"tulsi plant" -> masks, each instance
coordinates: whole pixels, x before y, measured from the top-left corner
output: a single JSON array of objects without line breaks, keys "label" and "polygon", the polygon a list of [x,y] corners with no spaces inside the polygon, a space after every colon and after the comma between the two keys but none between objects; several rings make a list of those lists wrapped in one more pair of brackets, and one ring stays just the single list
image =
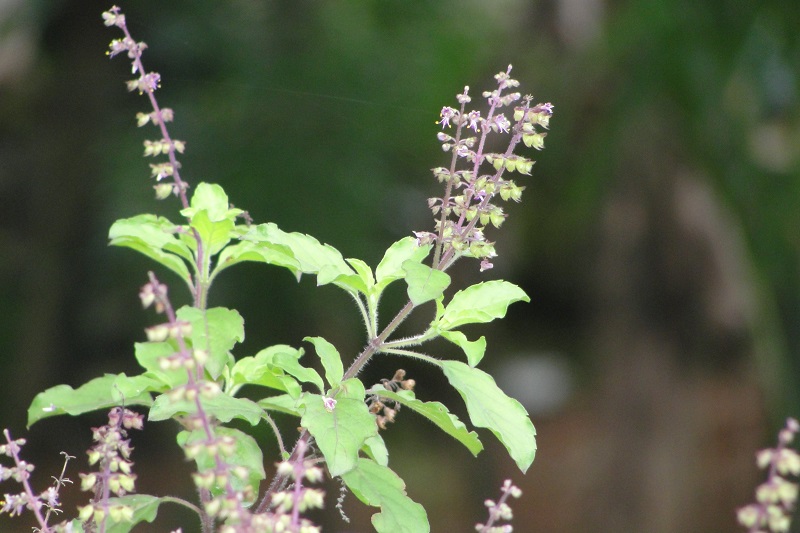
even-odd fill
[{"label": "tulsi plant", "polygon": [[[146,71],[141,61],[146,44],[133,40],[118,6],[102,14],[105,25],[122,31],[122,37],[111,41],[108,56],[127,55],[134,75],[127,88],[147,97],[151,110],[136,115],[137,125],[155,127],[158,137],[144,142],[157,199],[177,198],[180,205],[177,221],[147,213],[116,221],[109,230],[110,244],[133,249],[178,275],[192,296],[192,305],[174,308],[167,286],[151,271],[139,295],[144,307],[153,309],[160,319],[145,330],[146,341],[134,344],[134,356],[144,370],[138,375],[103,375],[77,388],[62,384],[36,395],[28,411],[29,426],[49,417],[109,409],[109,424],[93,429],[95,444],[89,451],[89,462],[97,471],[80,475],[82,488],[93,493],[77,518],[51,525],[52,511],[60,511],[59,491],[69,480],[62,474],[55,485],[38,494],[29,484],[30,466],[19,458],[23,439],[14,440],[6,430],[2,451],[16,462],[0,472],[24,485],[22,494],[5,496],[2,511],[13,515],[32,510],[42,531],[129,531],[139,523],[154,521],[160,504],[177,503],[196,511],[202,532],[318,532],[306,512],[323,506],[323,492],[316,486],[327,476],[338,479],[363,503],[380,509],[371,519],[376,532],[419,533],[431,530],[425,509],[406,495],[404,481],[389,466],[389,453],[381,435],[401,412],[425,418],[476,455],[484,448],[480,438],[442,403],[421,401],[414,396],[415,381],[402,370],[372,386],[359,380],[360,372],[371,359],[388,355],[415,358],[441,371],[463,399],[473,426],[490,430],[523,473],[531,466],[536,450],[535,429],[524,407],[498,388],[492,376],[477,367],[486,353],[486,338],[469,339],[459,328],[503,318],[510,303],[530,300],[520,287],[503,280],[486,281],[446,294],[452,282],[447,272],[459,259],[474,259],[485,272],[497,256],[494,243],[487,238],[490,227],[499,228],[507,217],[501,202],[520,201],[523,188],[508,176],[530,174],[534,161],[515,153],[520,144],[541,150],[553,107],[517,93],[510,66],[495,76],[495,87],[482,95],[489,108],[484,112],[468,109],[471,99],[468,86],[457,97],[458,106],[441,108],[439,139],[449,164],[432,170],[445,192],[428,202],[436,221],[431,231],[418,231],[390,245],[375,268],[305,234],[284,231],[273,223],[254,223],[245,211],[232,207],[221,185],[201,182],[192,188],[182,175],[179,157],[187,145],[169,134],[173,110],[161,107],[154,96],[161,83],[160,74]],[[220,273],[245,260],[285,268],[297,277],[316,276],[317,285],[333,285],[350,295],[365,324],[365,348],[352,358],[342,357],[335,345],[318,336],[306,336],[304,347],[273,345],[251,355],[233,354],[244,337],[244,322],[237,310],[207,306],[209,290]],[[176,441],[196,467],[197,504],[168,497],[136,494],[129,431],[143,429],[144,417],[133,410],[145,409],[148,423],[174,419],[182,425]],[[261,446],[251,434],[228,424],[235,420],[270,426],[281,452],[273,478],[268,481]],[[506,481],[501,502],[489,505],[490,518],[480,531],[510,531],[511,525],[493,525],[511,518],[506,498],[519,496],[519,490]],[[408,300],[386,324],[379,321],[378,310],[385,290],[393,283],[405,284]],[[435,313],[431,323],[416,336],[396,338],[397,327],[421,306]],[[421,352],[416,348],[440,337],[461,348],[466,361],[440,359]],[[298,417],[299,432],[290,447],[272,418],[278,414]],[[258,401],[238,396],[242,387],[256,385],[263,393]],[[324,371],[321,375],[308,364],[307,348],[315,353]],[[504,152],[487,152],[490,137],[495,145],[503,138]]]}]

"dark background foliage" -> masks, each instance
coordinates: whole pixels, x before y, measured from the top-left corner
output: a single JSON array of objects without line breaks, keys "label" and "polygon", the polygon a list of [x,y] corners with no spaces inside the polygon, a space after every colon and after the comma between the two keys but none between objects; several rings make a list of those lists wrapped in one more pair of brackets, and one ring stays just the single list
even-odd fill
[{"label": "dark background foliage", "polygon": [[[514,306],[505,321],[477,330],[490,341],[484,367],[528,407],[540,435],[538,456],[527,476],[519,475],[487,433],[487,452],[475,459],[408,412],[388,432],[393,466],[408,483],[409,494],[428,508],[433,531],[466,530],[483,517],[482,502],[510,475],[526,493],[516,506],[518,531],[731,531],[735,507],[747,503],[758,480],[753,452],[768,443],[786,415],[796,415],[800,340],[798,86],[800,12],[793,1],[732,2],[557,0],[545,1],[228,1],[147,1],[122,4],[134,36],[149,43],[144,64],[164,77],[158,101],[176,111],[172,134],[188,142],[182,170],[189,183],[216,182],[258,222],[273,221],[285,230],[306,232],[374,265],[392,241],[432,225],[424,200],[439,193],[428,169],[445,161],[435,138],[437,113],[468,83],[474,95],[491,86],[491,76],[511,63],[524,91],[556,106],[551,131],[520,204],[497,237],[500,256],[487,276],[466,262],[453,271],[461,285],[499,276],[519,284],[531,295],[531,304]],[[131,347],[154,317],[139,308],[136,294],[153,265],[130,250],[106,247],[106,230],[115,219],[156,210],[175,219],[175,201],[155,205],[140,142],[155,133],[134,128],[134,112],[146,110],[146,101],[123,90],[130,69],[123,58],[109,62],[103,51],[116,32],[103,27],[99,13],[111,6],[97,1],[14,1],[0,5],[0,277],[0,349],[2,425],[30,438],[29,451],[43,484],[58,467],[58,451],[81,455],[100,416],[42,422],[25,432],[25,410],[36,392],[59,383],[78,385],[104,372],[137,372]],[[210,303],[238,309],[245,318],[247,336],[239,356],[278,342],[299,345],[304,335],[323,335],[349,355],[364,345],[357,313],[344,295],[273,268],[243,264],[222,277],[212,290]],[[192,494],[168,424],[151,424],[135,439],[140,492]],[[419,397],[444,401],[464,412],[436,371],[394,358],[374,363],[363,375],[367,385],[404,367],[417,381]],[[348,498],[352,524],[325,517],[328,531],[364,531],[369,516]],[[170,273],[158,272],[180,304],[188,297]],[[179,518],[165,513],[156,530],[167,530]],[[454,357],[448,346],[436,345],[429,353]],[[386,317],[402,295],[386,302]],[[420,328],[428,318],[421,316],[407,330]]]}]

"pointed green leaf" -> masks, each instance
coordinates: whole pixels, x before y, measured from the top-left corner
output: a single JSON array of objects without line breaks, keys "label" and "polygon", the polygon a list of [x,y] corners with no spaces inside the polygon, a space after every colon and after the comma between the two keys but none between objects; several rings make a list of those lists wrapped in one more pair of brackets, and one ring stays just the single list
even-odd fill
[{"label": "pointed green leaf", "polygon": [[526,472],[533,461],[536,452],[535,429],[524,407],[516,400],[507,396],[496,384],[493,377],[479,369],[471,367],[459,361],[440,361],[441,366],[449,382],[459,393],[465,401],[471,421],[475,426],[489,429],[504,445],[522,472]]},{"label": "pointed green leaf", "polygon": [[299,405],[299,399],[287,394],[282,394],[261,399],[257,402],[259,406],[266,410],[273,411],[277,411],[286,414],[297,416],[301,416],[303,411]]},{"label": "pointed green leaf", "polygon": [[380,507],[381,512],[372,516],[372,523],[378,533],[429,533],[430,527],[424,507],[407,497],[403,480],[389,468],[378,464],[368,459],[361,458],[354,469],[342,476],[345,483],[358,499],[370,506]]},{"label": "pointed green leaf", "polygon": [[376,435],[378,431],[374,416],[370,413],[364,401],[364,388],[360,381],[354,378],[342,382],[340,392],[337,396],[335,406],[329,411],[326,407],[323,397],[317,394],[305,393],[302,400],[305,408],[301,421],[302,426],[308,429],[325,458],[330,474],[335,477],[351,470],[355,467],[359,451],[369,437]]},{"label": "pointed green leaf", "polygon": [[486,340],[483,335],[475,341],[469,341],[463,333],[459,331],[442,331],[441,336],[451,342],[459,346],[466,354],[469,365],[473,367],[477,366],[484,356],[486,348]]},{"label": "pointed green leaf", "polygon": [[343,364],[338,350],[329,342],[321,337],[305,337],[303,340],[310,342],[314,345],[317,353],[325,370],[325,376],[331,388],[338,387],[343,375]]},{"label": "pointed green leaf", "polygon": [[299,270],[291,270],[298,276],[304,273],[317,275],[317,284],[322,285],[333,282],[347,290],[354,291],[347,284],[334,281],[340,276],[348,276],[355,275],[354,271],[344,260],[341,253],[330,245],[320,243],[316,238],[300,233],[288,233],[280,230],[273,222],[256,226],[243,236],[242,240],[257,242],[269,242],[275,244],[287,246],[292,252],[295,258],[300,264]]},{"label": "pointed green leaf", "polygon": [[214,222],[225,220],[235,221],[236,217],[244,212],[240,209],[230,208],[228,197],[220,185],[201,182],[195,188],[190,203],[190,207],[182,210],[181,214],[186,217],[192,219],[199,211],[206,211],[208,217],[210,221]]},{"label": "pointed green leaf", "polygon": [[300,263],[295,259],[291,250],[287,246],[266,242],[238,242],[240,243],[228,246],[221,251],[217,260],[217,265],[215,269],[215,273],[235,264],[246,261],[261,262],[286,268],[297,273],[300,269]]},{"label": "pointed green leaf", "polygon": [[426,258],[432,249],[432,245],[418,246],[414,237],[406,237],[390,245],[385,254],[375,271],[376,283],[376,290],[379,292],[383,291],[387,285],[396,280],[404,278],[406,274],[402,264],[406,261],[411,261],[415,263],[419,263]]},{"label": "pointed green leaf", "polygon": [[145,393],[163,393],[171,388],[161,380],[146,373],[135,376],[127,376],[123,373],[118,376],[113,385],[123,398],[128,397],[135,397]]},{"label": "pointed green leaf", "polygon": [[121,497],[113,497],[108,499],[108,505],[113,508],[115,506],[125,506],[133,509],[133,516],[130,521],[116,522],[109,516],[109,520],[105,524],[105,529],[106,533],[127,533],[133,529],[137,524],[144,522],[153,522],[156,518],[159,505],[165,502],[162,499],[154,496],[143,494],[129,494]]},{"label": "pointed green leaf", "polygon": [[[251,494],[253,499],[243,501],[247,507],[252,503],[258,494],[259,484],[266,476],[264,468],[262,451],[253,437],[239,430],[226,427],[218,427],[213,430],[217,437],[230,437],[235,443],[234,454],[225,456],[226,463],[235,469],[243,466],[249,475],[243,479],[236,475],[228,476],[235,492],[241,494],[244,489],[249,486],[250,490],[245,492]],[[197,442],[205,442],[208,438],[203,430],[196,430],[192,432],[182,431],[177,436],[177,443],[182,447]],[[209,453],[203,449],[195,459],[199,472],[211,471],[216,468],[216,454]],[[216,485],[211,488],[211,492],[215,497],[226,493],[225,485]]]},{"label": "pointed green leaf", "polygon": [[396,393],[387,390],[381,385],[376,385],[369,390],[369,394],[374,394],[382,398],[394,401],[411,409],[431,421],[446,433],[450,435],[463,444],[475,457],[483,448],[477,434],[473,431],[469,431],[463,423],[442,404],[438,402],[424,402],[416,399],[412,391],[403,390]]},{"label": "pointed green leaf", "polygon": [[288,392],[296,399],[301,392],[301,387],[296,380],[274,364],[276,354],[285,353],[297,360],[303,352],[287,345],[275,345],[259,351],[255,356],[245,357],[236,362],[231,371],[231,381],[235,391],[244,385],[258,385]]},{"label": "pointed green leaf", "polygon": [[[221,392],[210,398],[203,397],[200,401],[205,412],[223,422],[229,422],[235,418],[245,420],[252,425],[257,425],[261,418],[263,411],[255,402],[245,398],[236,398]],[[169,419],[179,414],[194,414],[198,409],[194,401],[184,400],[177,401],[170,399],[168,392],[155,398],[147,420],[154,421],[160,421]]]},{"label": "pointed green leaf", "polygon": [[223,369],[232,359],[229,353],[235,344],[244,340],[244,324],[243,319],[237,311],[220,307],[208,309],[204,312],[197,308],[185,306],[177,311],[177,318],[191,323],[192,327],[191,339],[193,348],[208,351],[208,359],[204,368],[214,380],[219,377]]},{"label": "pointed green leaf", "polygon": [[168,385],[168,388],[174,388],[186,383],[188,379],[186,369],[182,368],[178,369],[170,369],[162,370],[160,363],[160,359],[174,355],[178,350],[175,342],[171,340],[168,341],[156,342],[135,343],[135,356],[139,364],[147,370],[147,375],[157,379]]},{"label": "pointed green leaf", "polygon": [[375,462],[382,466],[388,466],[388,450],[384,441],[379,432],[365,441],[363,449],[366,454]]},{"label": "pointed green leaf", "polygon": [[123,404],[127,406],[140,405],[150,406],[153,402],[150,394],[146,393],[133,397],[123,397],[113,386],[118,375],[107,374],[101,377],[96,378],[75,389],[67,385],[60,385],[52,387],[36,395],[33,400],[28,410],[28,427],[42,419],[64,414],[74,416],[101,409],[106,409]]},{"label": "pointed green leaf", "polygon": [[353,258],[349,258],[345,260],[356,272],[358,276],[349,275],[336,277],[335,282],[345,282],[350,287],[354,288],[364,294],[368,294],[374,285],[374,277],[371,268],[362,260]]},{"label": "pointed green leaf", "polygon": [[418,263],[413,260],[408,260],[401,265],[406,274],[405,279],[408,285],[407,291],[410,299],[414,305],[419,305],[428,301],[438,299],[450,283],[450,279],[449,275],[442,271],[433,269],[425,265]]},{"label": "pointed green leaf", "polygon": [[227,219],[213,221],[206,210],[198,210],[192,217],[190,221],[190,226],[196,230],[201,239],[206,257],[213,256],[220,252],[232,239],[235,236],[233,232],[235,225],[234,221]]},{"label": "pointed green leaf", "polygon": [[109,230],[109,245],[128,247],[135,250],[165,266],[177,274],[184,281],[191,282],[191,277],[186,262],[193,263],[192,251],[175,235],[178,227],[165,218],[146,214],[116,221]]},{"label": "pointed green leaf", "polygon": [[277,352],[273,358],[272,365],[280,369],[293,376],[301,382],[311,383],[315,385],[321,393],[325,391],[323,380],[314,369],[305,367],[300,364],[298,360],[303,353],[301,349],[295,353]]},{"label": "pointed green leaf", "polygon": [[529,298],[522,289],[511,283],[500,280],[496,280],[473,285],[456,293],[446,307],[437,325],[440,330],[449,330],[465,324],[474,323],[486,323],[505,316],[508,306],[512,303],[518,301],[529,301]]}]

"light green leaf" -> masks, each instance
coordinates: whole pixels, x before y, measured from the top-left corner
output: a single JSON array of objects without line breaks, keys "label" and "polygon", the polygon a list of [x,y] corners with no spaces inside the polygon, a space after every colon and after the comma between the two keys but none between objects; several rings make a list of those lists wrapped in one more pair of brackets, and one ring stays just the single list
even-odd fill
[{"label": "light green leaf", "polygon": [[[252,499],[244,501],[245,505],[251,505],[258,494],[259,484],[266,476],[264,468],[262,451],[253,437],[239,430],[226,427],[218,427],[213,431],[217,437],[231,437],[235,443],[234,454],[226,455],[224,459],[232,468],[244,467],[249,475],[244,479],[234,475],[230,476],[231,483],[235,491],[241,494],[244,489],[249,486]],[[178,444],[183,447],[196,442],[203,442],[208,439],[203,430],[196,430],[191,433],[182,430],[177,437]],[[195,459],[199,472],[210,471],[216,467],[215,455],[203,450]],[[211,492],[215,497],[225,493],[225,487],[221,485],[216,485],[211,488]]]},{"label": "light green leaf", "polygon": [[464,400],[472,423],[478,427],[488,428],[504,445],[522,472],[526,472],[533,461],[536,452],[535,429],[524,407],[516,400],[507,396],[496,384],[493,377],[479,369],[471,367],[459,361],[439,361],[444,373],[451,385],[457,390]]},{"label": "light green leaf", "polygon": [[293,376],[301,382],[310,383],[314,384],[320,392],[324,392],[325,388],[322,379],[314,369],[305,367],[300,364],[298,360],[300,356],[304,353],[303,350],[297,350],[296,353],[279,352],[275,354],[271,364],[280,369]]},{"label": "light green leaf", "polygon": [[374,394],[382,398],[391,400],[409,408],[428,419],[445,432],[463,444],[475,457],[483,448],[477,434],[473,431],[469,431],[463,423],[442,404],[438,402],[424,402],[416,399],[412,391],[403,390],[396,393],[387,390],[381,385],[376,385],[369,390],[369,394]]},{"label": "light green leaf", "polygon": [[378,533],[429,533],[430,527],[424,507],[407,497],[403,480],[389,468],[378,464],[368,459],[361,458],[354,469],[342,476],[345,483],[358,499],[370,506],[380,507],[381,512],[372,516],[372,523]]},{"label": "light green leaf", "polygon": [[279,412],[295,416],[301,416],[303,411],[298,405],[298,399],[288,394],[282,394],[261,399],[257,402],[259,406],[266,410]]},{"label": "light green leaf", "polygon": [[332,389],[338,386],[343,376],[343,364],[338,350],[329,342],[321,337],[305,337],[303,340],[310,342],[314,345],[317,353],[325,370],[325,377]]},{"label": "light green leaf", "polygon": [[473,367],[477,366],[484,356],[486,348],[486,340],[483,335],[475,341],[469,341],[463,333],[459,331],[441,331],[441,336],[451,342],[459,346],[466,354],[469,365]]},{"label": "light green leaf", "polygon": [[274,345],[260,351],[254,356],[245,357],[236,362],[231,371],[232,386],[236,390],[244,385],[258,385],[288,392],[295,398],[299,397],[301,390],[299,383],[291,375],[287,375],[283,370],[274,364],[276,354],[285,353],[297,360],[303,352],[287,345]]},{"label": "light green leaf", "polygon": [[353,258],[349,258],[345,260],[356,272],[360,281],[362,282],[363,286],[362,292],[366,294],[371,290],[375,282],[371,268],[362,260]]},{"label": "light green leaf", "polygon": [[404,278],[406,274],[403,268],[403,262],[408,261],[419,263],[427,257],[433,245],[418,246],[414,237],[405,237],[391,245],[384,255],[375,272],[376,282],[376,290],[381,293],[387,285],[396,280]]},{"label": "light green leaf", "polygon": [[474,323],[486,323],[505,316],[508,306],[512,303],[518,301],[529,301],[529,298],[522,289],[511,283],[500,280],[496,280],[473,285],[456,293],[446,307],[436,326],[441,330],[450,330],[465,324]]},{"label": "light green leaf", "polygon": [[355,467],[359,451],[369,437],[376,435],[378,431],[374,416],[369,412],[364,400],[364,388],[360,381],[354,378],[342,382],[340,392],[336,398],[336,404],[330,411],[326,408],[323,397],[317,394],[305,393],[302,398],[305,408],[301,421],[302,426],[308,429],[325,458],[330,474],[335,477],[351,470]]},{"label": "light green leaf", "polygon": [[432,268],[412,260],[408,260],[402,264],[403,271],[406,273],[405,279],[408,286],[407,290],[409,298],[415,306],[439,298],[450,283],[450,279],[449,275],[442,271],[433,269]]},{"label": "light green leaf", "polygon": [[163,265],[177,274],[184,281],[190,283],[191,277],[186,262],[193,264],[193,257],[191,251],[176,235],[178,227],[165,218],[149,214],[143,214],[131,218],[118,220],[111,226],[108,237],[111,245],[127,247],[135,250]]},{"label": "light green leaf", "polygon": [[235,225],[234,221],[226,219],[216,221],[212,221],[206,210],[198,210],[192,217],[190,221],[190,226],[197,231],[203,244],[203,248],[207,258],[220,252],[235,236],[233,232]]},{"label": "light green leaf", "polygon": [[384,441],[379,432],[365,441],[363,449],[372,460],[382,466],[388,466],[388,450]]},{"label": "light green leaf", "polygon": [[135,356],[139,364],[147,370],[147,375],[155,378],[168,385],[168,388],[174,388],[186,383],[188,379],[186,368],[161,370],[160,359],[174,355],[178,350],[176,343],[171,341],[156,342],[135,343]]},{"label": "light green leaf", "polygon": [[114,382],[113,386],[123,398],[130,397],[135,397],[145,393],[153,392],[158,393],[164,393],[171,388],[161,380],[147,373],[135,376],[127,376],[123,373],[118,376]]},{"label": "light green leaf", "polygon": [[290,269],[298,276],[303,273],[317,275],[317,284],[322,285],[333,282],[351,292],[355,292],[353,288],[341,281],[334,281],[341,276],[348,277],[356,274],[353,270],[344,260],[341,253],[330,245],[320,243],[316,238],[300,233],[287,233],[281,230],[272,222],[254,227],[246,234],[242,236],[242,240],[257,242],[269,242],[275,244],[287,246],[292,252],[295,258],[300,264],[299,270]]},{"label": "light green leaf", "polygon": [[244,212],[240,209],[230,208],[228,197],[220,185],[201,182],[196,186],[190,202],[190,207],[182,210],[181,214],[186,217],[192,219],[199,211],[206,211],[208,217],[211,222],[215,222],[223,220],[235,221],[236,217]]},{"label": "light green leaf", "polygon": [[287,268],[293,272],[298,272],[300,269],[300,263],[295,259],[291,249],[283,245],[266,242],[251,242],[247,241],[228,246],[221,251],[217,260],[217,265],[215,269],[215,274],[228,267],[238,263],[246,261],[261,262]]},{"label": "light green leaf", "polygon": [[108,533],[127,533],[133,529],[136,525],[142,522],[153,522],[156,518],[159,505],[165,502],[160,498],[154,496],[142,494],[129,494],[122,497],[113,497],[108,499],[108,503],[110,507],[119,506],[125,506],[133,509],[133,517],[131,521],[121,522],[114,522],[110,516],[105,525],[105,531]]},{"label": "light green leaf", "polygon": [[219,307],[208,309],[204,312],[197,308],[185,306],[177,311],[177,318],[191,323],[192,327],[191,339],[193,348],[208,351],[208,359],[204,368],[213,379],[218,379],[223,369],[232,359],[229,353],[235,344],[244,340],[244,324],[243,319],[237,311]]},{"label": "light green leaf", "polygon": [[75,389],[67,385],[60,385],[52,387],[36,395],[33,400],[28,410],[28,427],[40,420],[54,416],[65,414],[74,416],[101,409],[106,409],[124,404],[127,406],[136,405],[150,406],[153,402],[150,394],[144,393],[137,396],[123,398],[119,392],[113,386],[118,376],[113,374],[107,374],[101,377],[96,378]]},{"label": "light green leaf", "polygon": [[[236,398],[221,392],[210,398],[203,397],[200,401],[205,412],[223,422],[229,422],[235,418],[244,419],[252,425],[257,425],[261,418],[263,411],[255,402],[245,398]],[[191,414],[196,412],[197,408],[194,401],[184,400],[175,401],[169,397],[169,392],[155,398],[147,420],[154,421],[168,420],[178,414]]]}]

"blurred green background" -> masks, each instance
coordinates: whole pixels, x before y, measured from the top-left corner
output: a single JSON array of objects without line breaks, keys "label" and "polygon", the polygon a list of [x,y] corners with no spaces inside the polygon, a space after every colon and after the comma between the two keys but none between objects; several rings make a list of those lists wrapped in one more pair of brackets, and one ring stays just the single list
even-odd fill
[{"label": "blurred green background", "polygon": [[[798,100],[800,10],[795,0],[754,2],[665,0],[329,1],[142,1],[121,3],[135,38],[148,43],[145,66],[163,74],[158,101],[176,112],[172,135],[187,142],[182,174],[190,183],[219,182],[236,206],[248,210],[256,222],[273,221],[285,230],[305,232],[375,266],[390,242],[433,225],[425,200],[440,193],[428,169],[446,163],[435,137],[439,110],[468,84],[477,97],[510,62],[524,92],[556,105],[550,132],[523,197],[500,232],[493,234],[500,256],[485,275],[467,261],[453,270],[457,286],[500,277],[517,283],[531,295],[531,303],[513,305],[506,320],[469,332],[486,334],[490,347],[482,366],[526,405],[539,432],[539,452],[531,470],[522,477],[489,433],[481,432],[488,450],[476,458],[405,411],[387,433],[393,468],[407,481],[409,495],[427,507],[433,531],[466,531],[485,517],[482,503],[510,476],[525,492],[515,506],[517,531],[732,531],[735,508],[749,502],[760,477],[754,463],[754,450],[772,443],[786,416],[799,414],[800,328],[800,118]],[[6,0],[0,3],[0,297],[4,318],[0,324],[0,425],[30,439],[25,453],[36,465],[41,487],[58,470],[60,450],[79,456],[70,477],[84,469],[90,426],[102,423],[103,415],[44,421],[25,431],[25,410],[36,392],[59,383],[78,385],[104,372],[137,372],[131,349],[155,315],[140,309],[137,293],[153,265],[130,250],[106,247],[107,229],[115,219],[153,211],[175,218],[177,202],[154,203],[141,143],[155,133],[135,128],[134,114],[147,109],[145,99],[124,90],[131,71],[124,57],[108,61],[104,49],[119,32],[104,27],[99,14],[111,5],[91,0]],[[245,319],[247,337],[239,356],[278,342],[299,346],[306,335],[324,335],[352,358],[364,344],[358,313],[344,294],[270,267],[243,264],[222,277],[211,292],[211,304],[239,309]],[[176,427],[154,423],[134,439],[140,492],[192,496],[187,467],[173,443]],[[435,370],[388,357],[366,368],[367,386],[403,367],[417,382],[417,396],[465,409]],[[368,531],[370,513],[351,496],[345,501],[351,524],[342,523],[333,507],[339,488],[330,484],[326,531]],[[157,523],[141,531],[168,531],[187,518],[166,506]],[[173,275],[155,268],[178,304],[189,299]],[[0,531],[24,531],[26,522],[2,520]],[[385,303],[384,317],[402,302],[400,290]],[[431,355],[456,356],[450,346],[429,346]],[[405,330],[414,333],[429,319],[421,313]],[[266,463],[271,466],[276,448],[266,444]],[[295,420],[285,420],[284,434],[293,435]]]}]

